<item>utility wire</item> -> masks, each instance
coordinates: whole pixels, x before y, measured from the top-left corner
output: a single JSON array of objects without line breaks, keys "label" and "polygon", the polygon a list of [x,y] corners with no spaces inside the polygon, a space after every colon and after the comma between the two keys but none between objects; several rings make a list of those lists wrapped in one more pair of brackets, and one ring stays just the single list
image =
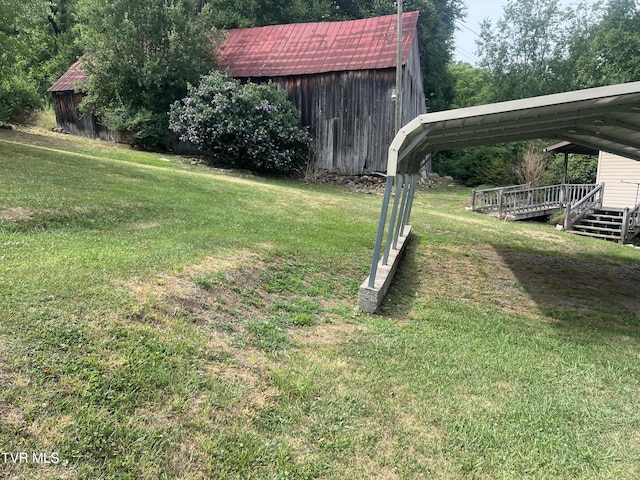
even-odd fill
[{"label": "utility wire", "polygon": [[[470,60],[473,65],[479,63],[479,58],[472,53],[456,45],[456,51],[464,57]],[[458,26],[463,28],[467,30],[473,34],[478,38],[480,38],[480,35],[472,29],[468,27],[465,23],[460,20],[456,19],[455,22]]]}]

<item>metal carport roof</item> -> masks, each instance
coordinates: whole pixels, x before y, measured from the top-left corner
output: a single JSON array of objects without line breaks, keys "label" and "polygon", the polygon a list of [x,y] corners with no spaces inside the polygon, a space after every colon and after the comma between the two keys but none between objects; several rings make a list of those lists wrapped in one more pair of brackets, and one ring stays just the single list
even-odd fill
[{"label": "metal carport roof", "polygon": [[[420,115],[400,129],[389,148],[387,171],[387,180],[370,273],[360,289],[359,308],[366,311],[374,311],[382,300],[393,276],[409,231],[407,227],[419,172],[426,156],[442,150],[536,139],[558,139],[628,157],[640,161],[640,81],[479,106]],[[396,190],[391,214],[388,215],[390,197],[394,184]],[[382,246],[385,229],[388,235],[381,261]]]},{"label": "metal carport roof", "polygon": [[387,175],[393,176],[397,173],[407,173],[414,170],[416,162],[420,163],[427,154],[450,149],[532,139],[554,139],[563,140],[640,160],[640,81],[499,103],[426,114],[417,117],[401,129],[390,146]]}]

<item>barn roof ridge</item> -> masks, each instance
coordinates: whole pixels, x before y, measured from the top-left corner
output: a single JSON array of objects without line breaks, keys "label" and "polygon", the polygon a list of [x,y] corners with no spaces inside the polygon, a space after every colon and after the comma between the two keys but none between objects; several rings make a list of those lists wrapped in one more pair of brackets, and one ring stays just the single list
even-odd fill
[{"label": "barn roof ridge", "polygon": [[[397,58],[397,15],[382,16],[347,21],[296,23],[228,30],[227,39],[220,48],[218,62],[222,69],[229,69],[234,77],[271,77],[301,75],[309,75],[339,71],[371,70],[396,67]],[[407,62],[416,33],[419,11],[403,13],[403,33],[402,64]]]}]

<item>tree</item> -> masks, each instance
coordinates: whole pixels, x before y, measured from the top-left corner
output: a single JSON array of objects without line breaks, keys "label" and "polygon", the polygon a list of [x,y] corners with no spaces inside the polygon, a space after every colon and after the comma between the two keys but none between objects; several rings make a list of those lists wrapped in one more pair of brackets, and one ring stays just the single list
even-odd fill
[{"label": "tree", "polygon": [[45,8],[40,10],[40,16],[35,20],[31,35],[30,54],[27,63],[28,74],[38,86],[38,91],[41,96],[48,99],[47,90],[68,68],[83,52],[82,46],[79,42],[80,30],[77,19],[78,4],[82,0],[46,0]]},{"label": "tree", "polygon": [[212,12],[215,26],[220,29],[237,28],[249,28],[259,26],[305,22],[311,22],[327,20],[335,20],[341,18],[341,13],[331,0],[291,0],[287,1],[277,0],[210,0],[208,4]]},{"label": "tree", "polygon": [[460,0],[431,0],[427,2],[420,0],[407,0],[405,4],[407,10],[420,10],[419,25],[421,66],[423,73],[423,80],[428,110],[433,111],[449,109],[454,96],[454,85],[448,66],[452,59],[454,48],[455,21],[463,18],[465,13],[464,1]]},{"label": "tree", "polygon": [[247,168],[255,171],[271,173],[290,174],[298,173],[308,158],[310,139],[307,131],[298,127],[300,113],[287,98],[285,92],[271,84],[242,83],[215,70],[202,79],[198,86],[189,86],[187,97],[172,105],[170,113],[170,128],[179,135],[180,139],[194,144],[213,161],[238,168]]},{"label": "tree", "polygon": [[515,173],[519,183],[522,184],[530,183],[535,187],[543,185],[545,180],[549,177],[549,171],[545,154],[542,147],[533,142],[528,142],[523,149],[520,163],[515,166]]},{"label": "tree", "polygon": [[42,1],[26,2],[21,2],[17,0],[5,0],[0,5],[0,122],[15,123],[27,123],[35,111],[43,104],[38,94],[38,85],[30,77],[29,60],[33,43],[32,33],[37,20],[44,16],[45,6]]},{"label": "tree", "polygon": [[494,101],[510,100],[571,90],[575,82],[575,63],[581,54],[576,50],[581,44],[580,40],[597,19],[597,5],[591,8],[582,4],[575,7],[561,8],[558,0],[508,0],[503,15],[494,26],[490,20],[486,20],[482,23],[480,37],[477,43],[480,66],[487,69],[491,75],[491,81],[495,87]]},{"label": "tree", "polygon": [[143,147],[165,147],[168,133],[168,112],[170,104],[185,96],[188,82],[194,83],[215,65],[215,48],[211,40],[213,33],[209,8],[197,0],[99,0],[86,0],[80,13],[83,23],[82,39],[85,46],[85,68],[88,76],[87,95],[82,104],[83,110],[96,113],[110,129],[130,132],[135,143]]},{"label": "tree", "polygon": [[607,4],[601,21],[594,25],[588,30],[586,35],[574,38],[574,50],[581,53],[576,62],[576,78],[578,87],[585,88],[640,80],[640,55],[640,10],[634,0],[610,0]]},{"label": "tree", "polygon": [[490,74],[486,69],[475,67],[465,62],[449,63],[449,74],[453,81],[453,91],[454,95],[450,105],[451,109],[461,108],[491,103],[494,94],[492,90],[492,85],[490,81]]}]

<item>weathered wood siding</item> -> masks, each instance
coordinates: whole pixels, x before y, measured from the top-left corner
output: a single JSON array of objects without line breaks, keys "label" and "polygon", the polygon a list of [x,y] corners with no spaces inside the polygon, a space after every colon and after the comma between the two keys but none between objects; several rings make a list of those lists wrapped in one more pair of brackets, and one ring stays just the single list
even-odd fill
[{"label": "weathered wood siding", "polygon": [[130,139],[126,135],[119,132],[115,132],[108,129],[97,121],[96,115],[81,112],[79,106],[83,98],[83,94],[70,91],[65,91],[61,92],[52,92],[53,105],[56,117],[56,121],[57,127],[63,131],[74,135],[122,143],[130,143]]},{"label": "weathered wood siding", "polygon": [[624,157],[601,151],[599,157],[597,176],[597,183],[605,183],[603,199],[603,206],[611,208],[623,208],[635,206],[639,185],[636,183],[624,183],[627,182],[636,182],[640,183],[640,162]]},{"label": "weathered wood siding", "polygon": [[[301,124],[309,127],[314,141],[313,169],[320,171],[324,170],[349,175],[375,171],[386,171],[388,149],[395,135],[395,104],[391,98],[395,83],[395,69],[336,72],[314,75],[273,78],[274,82],[286,90],[289,98],[302,113]],[[402,124],[406,124],[418,115],[426,112],[421,73],[416,38],[408,63],[404,66]]]}]

